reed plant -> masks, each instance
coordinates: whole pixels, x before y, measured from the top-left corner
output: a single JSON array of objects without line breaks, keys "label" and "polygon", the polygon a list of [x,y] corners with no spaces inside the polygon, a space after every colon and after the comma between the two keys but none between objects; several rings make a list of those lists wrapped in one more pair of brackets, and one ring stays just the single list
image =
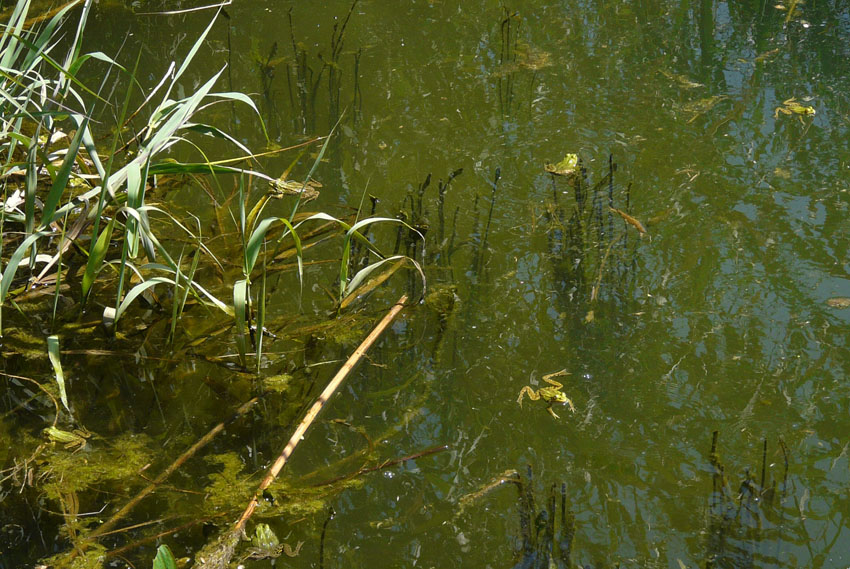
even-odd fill
[{"label": "reed plant", "polygon": [[[333,221],[345,231],[339,281],[339,301],[388,258],[357,231],[370,223],[399,221],[386,218],[361,220],[354,226],[323,212],[294,223],[298,202],[289,217],[262,218],[262,207],[246,214],[247,194],[245,179],[271,179],[261,172],[233,165],[235,161],[211,161],[190,137],[194,133],[226,140],[238,149],[243,164],[254,158],[250,150],[222,129],[198,121],[198,114],[215,103],[241,103],[251,109],[263,125],[253,101],[243,93],[213,91],[224,68],[213,74],[190,95],[175,99],[176,88],[216,22],[217,13],[180,63],[172,62],[161,81],[147,93],[136,81],[136,68],[124,67],[102,52],[82,53],[82,40],[92,1],[68,4],[47,20],[28,19],[30,1],[19,0],[0,37],[0,182],[3,207],[0,211],[0,335],[3,329],[3,311],[15,306],[15,295],[54,276],[57,283],[70,280],[63,272],[73,251],[82,251],[86,258],[79,280],[79,305],[84,308],[98,287],[114,286],[114,296],[105,302],[104,321],[114,327],[135,300],[159,284],[173,288],[171,338],[189,296],[236,318],[238,352],[245,357],[250,320],[251,276],[272,226],[285,226],[280,241],[289,236],[296,246],[300,280],[303,276],[298,225],[314,220]],[[243,278],[233,284],[233,307],[218,298],[195,280],[200,256],[206,255],[212,263],[219,263],[200,236],[200,225],[193,231],[162,205],[152,205],[146,201],[147,179],[162,174],[237,174],[240,179],[238,224],[243,244]],[[95,61],[128,87],[121,107],[117,110],[109,149],[96,146],[90,119],[109,103],[79,79],[84,64]],[[157,220],[186,234],[196,249],[189,267],[183,267],[184,254],[164,247],[155,228]],[[352,239],[363,241],[378,260],[349,279],[347,258]],[[177,162],[169,155],[176,144],[190,145],[204,158],[197,162]],[[130,117],[148,116],[140,133],[119,148]],[[59,56],[59,35],[67,33],[72,13],[77,15],[72,41]],[[327,148],[327,136],[307,178],[312,177]],[[143,96],[141,107],[131,112],[130,102],[135,97]]]}]

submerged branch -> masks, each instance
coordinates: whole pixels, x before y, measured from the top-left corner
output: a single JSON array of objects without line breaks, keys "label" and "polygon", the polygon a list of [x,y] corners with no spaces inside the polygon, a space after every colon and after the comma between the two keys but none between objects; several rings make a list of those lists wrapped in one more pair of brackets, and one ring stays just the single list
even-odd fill
[{"label": "submerged branch", "polygon": [[372,331],[355,350],[320,395],[301,422],[259,486],[245,510],[232,528],[221,535],[216,541],[205,547],[203,552],[198,553],[194,567],[207,569],[226,568],[244,531],[244,527],[258,505],[262,492],[272,484],[319,413],[347,376],[402,309],[408,297],[403,294]]}]

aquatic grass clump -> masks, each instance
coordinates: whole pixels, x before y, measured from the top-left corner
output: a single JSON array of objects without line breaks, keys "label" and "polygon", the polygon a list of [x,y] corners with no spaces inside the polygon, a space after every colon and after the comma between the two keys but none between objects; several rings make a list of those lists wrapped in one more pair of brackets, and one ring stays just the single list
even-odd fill
[{"label": "aquatic grass clump", "polygon": [[[187,173],[202,171],[210,174],[243,173],[248,170],[207,161],[183,165],[163,156],[192,133],[220,138],[236,145],[244,156],[251,157],[249,149],[213,125],[196,122],[196,115],[211,105],[226,102],[241,102],[257,112],[253,102],[245,94],[213,92],[213,87],[223,72],[223,67],[187,97],[172,99],[172,94],[215,22],[215,16],[179,65],[172,63],[160,83],[145,97],[142,107],[129,115],[130,94],[139,87],[134,74],[100,52],[80,55],[83,32],[91,3],[82,6],[73,44],[61,63],[51,56],[73,3],[60,10],[39,31],[26,30],[29,1],[20,0],[0,39],[0,81],[2,124],[0,128],[0,176],[4,208],[0,212],[2,275],[0,282],[0,310],[26,287],[12,288],[22,268],[30,270],[29,285],[46,283],[52,271],[58,287],[72,242],[88,254],[80,281],[80,306],[86,305],[104,268],[112,268],[118,280],[113,303],[104,316],[114,325],[134,299],[157,284],[167,284],[182,292],[182,307],[188,294],[231,315],[232,310],[189,277],[157,237],[150,218],[159,214],[198,244],[198,250],[212,256],[199,237],[162,208],[145,203],[147,179],[162,172]],[[96,59],[122,74],[129,84],[104,167],[92,135],[89,116],[107,102],[76,78],[84,62]],[[128,115],[134,116],[150,106],[156,93],[165,87],[160,102],[151,108],[145,125],[131,141],[118,150]],[[106,259],[116,241],[121,243],[118,259]],[[126,290],[128,268],[140,282]],[[135,265],[142,250],[150,262]],[[38,263],[46,265],[35,277]],[[70,133],[61,137],[63,127]]]}]

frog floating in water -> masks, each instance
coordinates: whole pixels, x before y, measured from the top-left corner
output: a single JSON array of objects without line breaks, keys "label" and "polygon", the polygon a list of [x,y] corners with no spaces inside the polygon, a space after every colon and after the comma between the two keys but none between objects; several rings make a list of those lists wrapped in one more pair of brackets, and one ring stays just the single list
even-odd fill
[{"label": "frog floating in water", "polygon": [[269,184],[271,188],[270,196],[276,198],[280,198],[286,195],[300,195],[303,202],[308,202],[319,196],[318,188],[322,188],[322,184],[316,181],[308,180],[306,184],[292,180],[287,180],[283,177],[275,180],[270,180]]},{"label": "frog floating in water", "polygon": [[258,523],[255,529],[255,532],[251,539],[252,545],[247,551],[250,557],[255,559],[274,558],[278,557],[282,553],[283,547],[279,542],[279,539],[267,523]]},{"label": "frog floating in water", "polygon": [[803,105],[796,101],[796,98],[793,97],[784,101],[783,104],[775,109],[774,118],[778,118],[780,113],[787,115],[796,115],[802,123],[803,121],[803,116],[813,116],[816,114],[816,110],[811,106]]},{"label": "frog floating in water", "polygon": [[575,408],[572,402],[561,389],[564,386],[551,378],[568,375],[566,369],[543,376],[542,380],[553,387],[543,387],[535,391],[529,386],[523,387],[517,400],[521,407],[523,398],[526,394],[531,400],[535,401],[541,399],[547,403],[547,410],[554,418],[560,418],[551,407],[555,404],[565,404],[570,408],[571,412],[575,412]]},{"label": "frog floating in water", "polygon": [[545,163],[544,167],[545,171],[558,176],[572,177],[576,174],[579,159],[577,154],[570,153],[565,155],[564,159],[557,164]]}]

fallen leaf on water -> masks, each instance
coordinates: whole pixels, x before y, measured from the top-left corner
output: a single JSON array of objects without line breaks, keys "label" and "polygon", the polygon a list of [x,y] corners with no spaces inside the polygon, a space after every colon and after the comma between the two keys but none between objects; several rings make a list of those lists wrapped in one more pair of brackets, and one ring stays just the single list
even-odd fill
[{"label": "fallen leaf on water", "polygon": [[834,298],[829,298],[826,302],[827,305],[833,308],[839,309],[843,309],[850,308],[850,298],[846,297],[832,297]]}]

